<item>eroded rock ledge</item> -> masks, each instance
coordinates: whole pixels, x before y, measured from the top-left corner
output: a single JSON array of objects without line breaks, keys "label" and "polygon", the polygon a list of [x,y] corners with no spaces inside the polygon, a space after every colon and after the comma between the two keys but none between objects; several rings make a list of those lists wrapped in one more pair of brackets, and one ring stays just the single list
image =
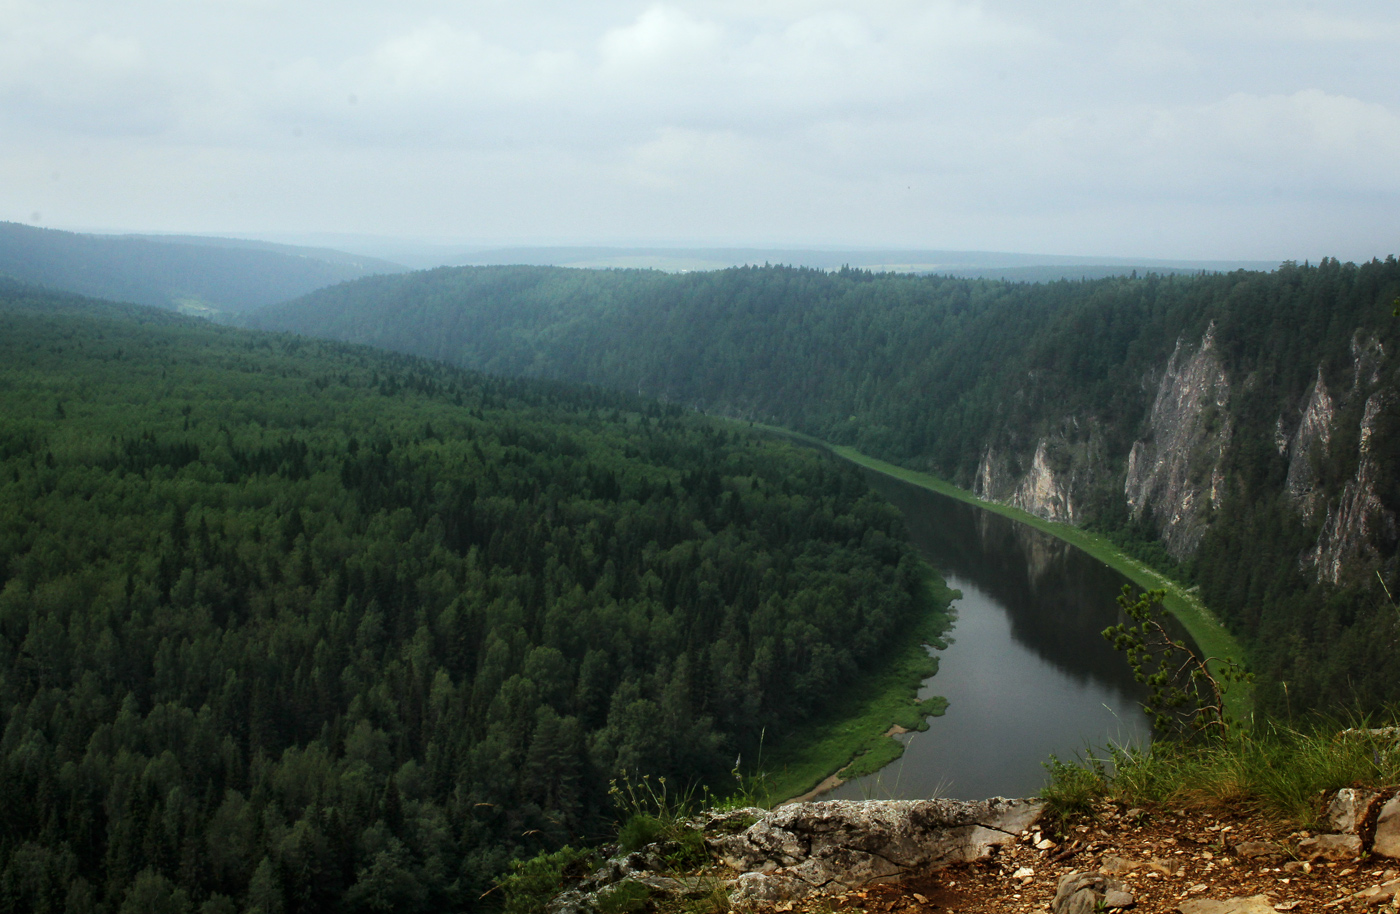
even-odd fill
[{"label": "eroded rock ledge", "polygon": [[851,888],[875,882],[894,880],[914,869],[928,869],[985,858],[992,847],[1012,842],[1036,822],[1043,806],[1039,801],[995,798],[983,801],[933,800],[901,801],[827,801],[784,806],[767,813],[742,833],[706,841],[725,864],[740,873],[732,897],[736,903],[761,904],[796,899],[813,892]]},{"label": "eroded rock ledge", "polygon": [[692,824],[704,833],[707,848],[724,866],[706,879],[661,877],[644,852],[614,859],[578,887],[557,897],[550,909],[559,914],[593,909],[595,898],[623,880],[636,881],[664,894],[693,894],[711,889],[716,878],[726,886],[732,906],[749,908],[766,907],[795,901],[814,894],[840,892],[873,883],[896,881],[908,874],[986,859],[997,847],[1016,843],[1040,818],[1043,804],[1037,800],[993,798],[988,800],[824,801],[791,804],[769,811],[754,808],[707,815]]}]

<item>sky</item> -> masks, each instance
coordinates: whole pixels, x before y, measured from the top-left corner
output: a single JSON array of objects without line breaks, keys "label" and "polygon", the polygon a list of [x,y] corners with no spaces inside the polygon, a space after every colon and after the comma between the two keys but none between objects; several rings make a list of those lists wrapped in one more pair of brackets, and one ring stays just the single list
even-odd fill
[{"label": "sky", "polygon": [[924,248],[1164,258],[1358,261],[1400,252],[1400,3],[1389,0],[1320,3],[1289,0],[936,0],[641,2],[206,0],[0,0],[0,219],[74,230],[264,234],[335,233],[479,244],[744,245]]}]

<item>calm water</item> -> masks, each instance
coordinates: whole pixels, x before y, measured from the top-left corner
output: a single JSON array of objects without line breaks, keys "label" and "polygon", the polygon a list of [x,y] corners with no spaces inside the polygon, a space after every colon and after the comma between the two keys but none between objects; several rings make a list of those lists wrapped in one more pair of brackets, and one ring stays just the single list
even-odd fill
[{"label": "calm water", "polygon": [[913,544],[963,597],[953,604],[956,615],[948,649],[938,651],[939,673],[925,682],[920,697],[938,694],[950,700],[946,715],[930,719],[930,729],[899,737],[907,745],[903,757],[876,775],[846,783],[823,798],[887,798],[1023,796],[1035,795],[1046,779],[1043,763],[1052,753],[1068,761],[1091,747],[1146,742],[1151,731],[1138,703],[1144,691],[1133,680],[1124,659],[1104,641],[1099,632],[1118,620],[1115,598],[1126,579],[1093,557],[1026,525],[883,475],[870,473],[872,484],[904,512]]}]

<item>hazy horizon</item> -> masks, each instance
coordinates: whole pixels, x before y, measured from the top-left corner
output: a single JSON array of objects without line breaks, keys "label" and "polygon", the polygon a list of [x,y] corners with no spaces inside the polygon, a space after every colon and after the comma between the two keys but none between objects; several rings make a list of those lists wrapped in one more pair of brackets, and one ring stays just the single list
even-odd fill
[{"label": "hazy horizon", "polygon": [[1027,252],[1056,257],[1269,262],[1384,257],[1400,247],[1400,60],[1400,7],[1371,0],[1330,8],[1301,0],[1047,5],[1016,0],[844,3],[629,2],[504,4],[311,2],[284,8],[258,0],[176,6],[149,0],[112,5],[83,0],[13,0],[0,6],[0,219],[65,230],[254,237],[371,236],[407,244],[489,248],[565,246]]}]

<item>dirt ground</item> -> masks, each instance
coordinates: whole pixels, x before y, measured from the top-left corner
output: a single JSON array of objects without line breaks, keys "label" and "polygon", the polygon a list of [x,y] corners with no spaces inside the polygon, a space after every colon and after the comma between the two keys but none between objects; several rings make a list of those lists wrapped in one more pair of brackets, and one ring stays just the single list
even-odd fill
[{"label": "dirt ground", "polygon": [[[1033,834],[982,863],[963,865],[885,885],[876,885],[840,896],[812,900],[785,910],[805,912],[845,911],[896,914],[923,912],[1048,912],[1061,875],[1105,868],[1125,884],[1135,900],[1132,912],[1174,912],[1187,900],[1263,896],[1272,909],[1300,913],[1342,910],[1396,911],[1394,901],[1355,898],[1357,894],[1396,877],[1400,862],[1383,858],[1356,858],[1308,863],[1296,857],[1297,842],[1311,834],[1272,827],[1254,816],[1163,810],[1142,811],[1108,805],[1058,835]],[[1271,842],[1288,852],[1283,856],[1247,857],[1237,849],[1242,842]]]}]

